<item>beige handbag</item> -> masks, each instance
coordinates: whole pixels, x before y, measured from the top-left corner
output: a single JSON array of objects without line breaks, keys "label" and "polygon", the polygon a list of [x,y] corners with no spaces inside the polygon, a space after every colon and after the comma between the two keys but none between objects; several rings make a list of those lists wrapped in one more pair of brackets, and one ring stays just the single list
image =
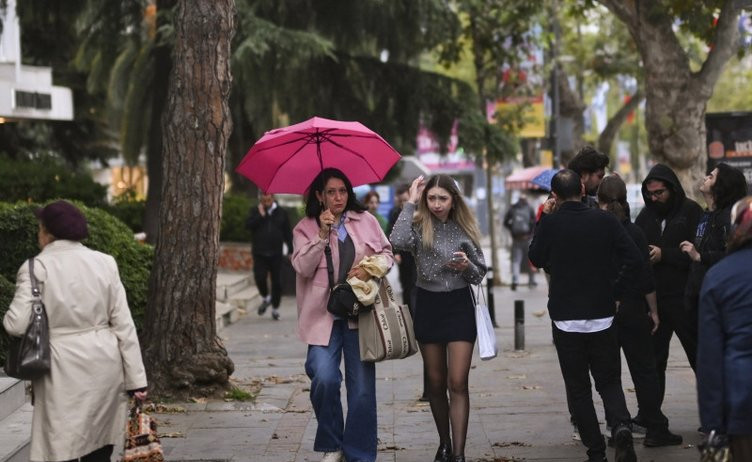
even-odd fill
[{"label": "beige handbag", "polygon": [[400,305],[395,302],[392,289],[386,278],[382,278],[379,288],[379,293],[376,298],[372,310],[360,313],[358,317],[360,357],[362,361],[375,362],[392,359],[401,359],[414,354],[419,350],[414,334],[412,318],[407,305]]}]

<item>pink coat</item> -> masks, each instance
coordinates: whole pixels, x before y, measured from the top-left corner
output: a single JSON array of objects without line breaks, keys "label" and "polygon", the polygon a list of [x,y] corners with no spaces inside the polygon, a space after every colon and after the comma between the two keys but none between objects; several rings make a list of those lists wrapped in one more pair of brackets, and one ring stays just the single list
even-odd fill
[{"label": "pink coat", "polygon": [[[324,251],[326,241],[319,238],[319,227],[314,218],[303,218],[293,230],[293,247],[292,264],[296,272],[296,293],[298,313],[298,336],[304,342],[310,345],[328,345],[334,320],[333,316],[326,309],[329,291],[327,267]],[[387,257],[389,267],[393,262],[392,247],[375,217],[367,212],[361,213],[346,211],[344,225],[354,245],[355,251],[354,265],[360,262],[362,258],[376,254],[381,254]],[[337,234],[333,231],[329,236],[335,275],[338,274],[339,260]]]}]

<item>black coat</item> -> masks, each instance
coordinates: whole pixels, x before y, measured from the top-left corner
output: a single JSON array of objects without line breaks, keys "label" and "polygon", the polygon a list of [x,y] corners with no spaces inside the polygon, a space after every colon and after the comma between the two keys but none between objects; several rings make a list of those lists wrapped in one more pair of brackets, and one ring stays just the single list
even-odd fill
[{"label": "black coat", "polygon": [[[658,163],[650,171],[642,185],[642,193],[646,204],[637,217],[635,224],[640,227],[645,234],[648,244],[661,248],[662,257],[660,261],[653,265],[658,299],[683,299],[691,261],[687,254],[681,251],[679,246],[682,241],[694,241],[697,225],[703,212],[701,207],[694,201],[686,197],[685,193],[675,173],[668,167]],[[672,206],[664,218],[660,215],[654,203],[647,194],[646,185],[651,180],[661,180],[666,184],[672,196],[671,202]],[[662,222],[665,218],[665,228],[661,230]]]},{"label": "black coat", "polygon": [[[626,274],[638,274],[643,263],[639,250],[622,225],[611,213],[589,207],[581,202],[567,201],[554,213],[543,216],[537,225],[529,250],[529,257],[535,266],[545,268],[551,274],[548,308],[552,320],[576,320],[599,319],[615,315],[615,302],[622,299],[626,291]],[[618,266],[613,266],[615,258]]]},{"label": "black coat", "polygon": [[691,262],[685,293],[687,308],[692,310],[696,309],[701,286],[706,273],[710,267],[714,265],[726,255],[726,243],[731,226],[730,219],[730,213],[733,205],[729,205],[728,207],[710,212],[707,224],[703,230],[698,229],[694,242],[695,247],[701,256],[700,262]]},{"label": "black coat", "polygon": [[632,301],[635,304],[645,304],[645,295],[654,291],[655,287],[653,272],[649,259],[649,249],[646,239],[642,230],[627,218],[622,223],[622,224],[630,237],[636,245],[642,257],[640,271],[631,274],[624,272],[625,284],[623,299]]},{"label": "black coat", "polygon": [[271,211],[262,216],[256,206],[252,208],[249,217],[246,222],[246,227],[251,231],[253,244],[252,253],[257,255],[268,256],[275,256],[282,255],[283,249],[283,243],[286,243],[290,254],[292,253],[292,233],[287,212],[282,207],[278,206]]}]

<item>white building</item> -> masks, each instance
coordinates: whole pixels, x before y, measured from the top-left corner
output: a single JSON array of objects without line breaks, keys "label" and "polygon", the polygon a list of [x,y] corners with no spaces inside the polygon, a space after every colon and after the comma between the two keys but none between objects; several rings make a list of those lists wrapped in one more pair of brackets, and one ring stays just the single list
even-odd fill
[{"label": "white building", "polygon": [[69,88],[52,85],[52,71],[51,67],[29,66],[21,64],[20,26],[16,11],[16,0],[8,0],[6,9],[0,12],[2,23],[2,31],[0,35],[0,123],[21,119],[73,120],[73,102],[72,93]]}]

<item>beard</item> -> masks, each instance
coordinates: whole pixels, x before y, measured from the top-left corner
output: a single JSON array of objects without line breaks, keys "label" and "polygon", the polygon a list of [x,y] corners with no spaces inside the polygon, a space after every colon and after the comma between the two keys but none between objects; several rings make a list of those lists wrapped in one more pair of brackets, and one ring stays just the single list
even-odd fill
[{"label": "beard", "polygon": [[657,201],[653,203],[654,208],[659,216],[662,218],[665,218],[673,208],[673,197],[668,200],[669,201],[663,202]]}]

